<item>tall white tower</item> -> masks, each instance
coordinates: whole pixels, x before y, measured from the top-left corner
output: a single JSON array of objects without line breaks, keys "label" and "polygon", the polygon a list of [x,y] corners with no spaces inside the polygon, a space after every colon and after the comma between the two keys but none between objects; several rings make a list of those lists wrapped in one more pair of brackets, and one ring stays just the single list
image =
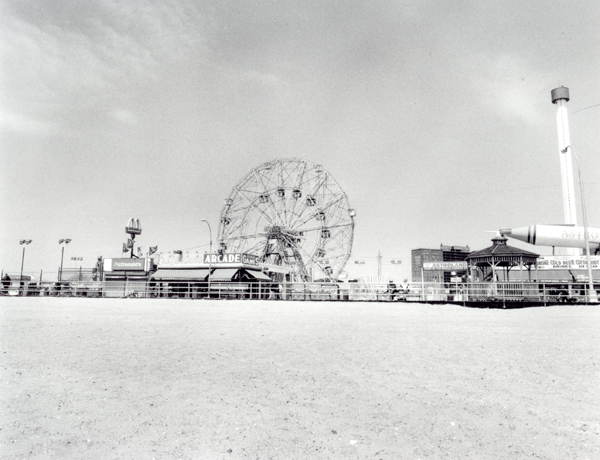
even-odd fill
[{"label": "tall white tower", "polygon": [[[576,225],[576,207],[572,165],[570,137],[566,104],[569,100],[569,91],[567,87],[562,86],[551,91],[552,102],[558,106],[557,115],[557,122],[559,153],[562,182],[563,203],[564,209],[565,224],[570,225]],[[579,255],[580,251],[576,248],[567,248],[567,255]]]}]

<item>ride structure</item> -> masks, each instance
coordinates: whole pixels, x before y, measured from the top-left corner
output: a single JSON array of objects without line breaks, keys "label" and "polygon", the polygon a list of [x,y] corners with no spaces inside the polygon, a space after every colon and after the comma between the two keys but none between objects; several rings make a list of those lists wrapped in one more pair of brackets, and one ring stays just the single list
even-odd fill
[{"label": "ride structure", "polygon": [[320,165],[298,158],[282,158],[267,162],[253,169],[234,186],[226,200],[221,212],[218,235],[219,252],[256,254],[262,263],[290,267],[292,278],[298,281],[337,280],[351,255],[356,212],[350,206],[347,195],[331,175]]}]

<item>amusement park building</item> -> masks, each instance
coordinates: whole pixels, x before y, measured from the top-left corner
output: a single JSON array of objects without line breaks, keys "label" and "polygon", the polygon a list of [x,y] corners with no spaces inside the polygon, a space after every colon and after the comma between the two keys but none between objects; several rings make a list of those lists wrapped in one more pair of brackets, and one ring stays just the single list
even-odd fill
[{"label": "amusement park building", "polygon": [[440,245],[440,249],[425,249],[423,248],[411,250],[412,282],[450,282],[453,276],[462,276],[466,274],[466,270],[459,266],[459,269],[451,268],[451,263],[446,270],[442,265],[442,269],[426,269],[429,264],[437,262],[464,262],[466,258],[471,252],[469,247]]}]

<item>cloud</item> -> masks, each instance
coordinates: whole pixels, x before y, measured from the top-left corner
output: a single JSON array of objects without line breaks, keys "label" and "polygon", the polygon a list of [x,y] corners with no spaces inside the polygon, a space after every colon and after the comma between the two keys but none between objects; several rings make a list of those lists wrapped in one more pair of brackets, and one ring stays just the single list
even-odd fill
[{"label": "cloud", "polygon": [[261,84],[268,86],[277,86],[283,84],[282,77],[270,72],[259,72],[255,70],[251,70],[244,73],[243,77],[248,80]]},{"label": "cloud", "polygon": [[61,2],[60,8],[52,8],[43,3],[12,11],[4,20],[1,36],[3,61],[2,69],[3,107],[10,106],[14,112],[12,116],[4,115],[6,126],[26,126],[25,119],[57,118],[57,112],[88,108],[110,103],[118,92],[124,89],[129,93],[145,90],[142,86],[164,78],[164,73],[179,62],[196,60],[201,62],[207,51],[207,37],[210,26],[206,16],[194,3],[186,2],[155,3],[150,1],[134,2],[105,1],[99,4],[82,6],[77,2]]},{"label": "cloud", "polygon": [[122,123],[132,125],[138,123],[139,117],[134,113],[126,109],[116,109],[109,114],[114,119]]},{"label": "cloud", "polygon": [[13,113],[3,110],[0,113],[0,127],[9,131],[21,133],[36,134],[46,134],[55,130],[57,126],[55,123],[44,120],[39,120],[23,114]]},{"label": "cloud", "polygon": [[540,107],[539,92],[539,82],[546,79],[531,67],[522,59],[515,54],[501,54],[491,56],[482,57],[478,60],[479,68],[473,72],[471,78],[474,89],[478,92],[481,102],[488,110],[496,113],[509,121],[519,121],[527,123],[536,123],[546,115]]}]

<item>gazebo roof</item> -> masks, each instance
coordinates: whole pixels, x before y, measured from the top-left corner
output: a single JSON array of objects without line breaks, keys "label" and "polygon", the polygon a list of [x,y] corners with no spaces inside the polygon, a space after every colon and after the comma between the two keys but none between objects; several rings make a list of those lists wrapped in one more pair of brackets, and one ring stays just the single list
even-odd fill
[{"label": "gazebo roof", "polygon": [[539,255],[532,252],[513,247],[506,244],[507,238],[503,236],[498,236],[492,239],[493,245],[487,248],[472,253],[466,257],[467,261],[476,265],[481,264],[510,265],[523,264],[530,265],[535,263]]}]

